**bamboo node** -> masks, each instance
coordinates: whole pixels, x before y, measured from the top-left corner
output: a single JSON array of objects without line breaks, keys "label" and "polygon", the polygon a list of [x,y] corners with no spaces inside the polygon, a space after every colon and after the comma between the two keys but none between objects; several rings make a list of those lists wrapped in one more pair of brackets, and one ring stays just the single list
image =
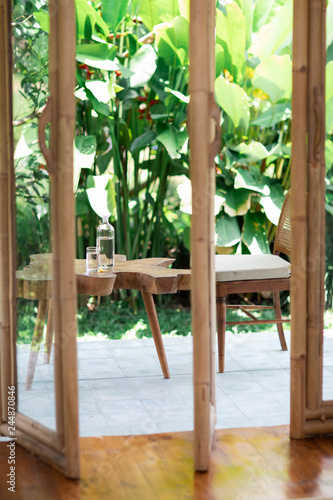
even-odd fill
[{"label": "bamboo node", "polygon": [[324,423],[326,420],[326,415],[323,413],[320,418],[320,420]]}]

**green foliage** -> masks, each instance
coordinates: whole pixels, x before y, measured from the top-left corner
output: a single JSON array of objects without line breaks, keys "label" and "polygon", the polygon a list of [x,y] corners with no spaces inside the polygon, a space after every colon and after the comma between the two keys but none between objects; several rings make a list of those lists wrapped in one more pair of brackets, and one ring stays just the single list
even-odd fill
[{"label": "green foliage", "polygon": [[[118,0],[95,2],[76,0],[77,22],[76,74],[77,82],[75,93],[77,110],[74,183],[78,223],[84,229],[78,237],[78,255],[83,256],[85,246],[94,243],[96,226],[103,211],[109,213],[116,230],[116,251],[132,258],[161,255],[180,256],[179,249],[189,248],[190,200],[186,189],[175,191],[189,176],[189,146],[187,124],[189,65],[189,27],[188,4],[185,0]],[[290,185],[291,66],[292,0],[238,0],[229,2],[217,1],[216,20],[216,70],[215,95],[221,110],[221,153],[215,158],[217,191],[216,208],[216,244],[220,251],[235,252],[270,252],[284,196]],[[20,75],[23,94],[28,101],[33,115],[37,115],[47,96],[47,42],[49,27],[47,8],[43,0],[20,3],[16,0],[14,30],[18,42],[15,51],[15,70]],[[25,173],[33,180],[38,173],[47,181],[47,175],[41,166],[44,161],[34,141],[36,122],[33,117],[23,131],[17,150],[17,161],[25,163]],[[329,29],[327,35],[328,56],[326,87],[327,114],[326,119],[327,144],[326,160],[332,159],[333,89],[332,67],[333,41],[332,34]],[[47,189],[38,195],[47,204]],[[331,13],[333,2],[329,0],[327,9]],[[39,206],[40,201],[33,197],[30,201]],[[182,261],[188,263],[188,251]]]}]

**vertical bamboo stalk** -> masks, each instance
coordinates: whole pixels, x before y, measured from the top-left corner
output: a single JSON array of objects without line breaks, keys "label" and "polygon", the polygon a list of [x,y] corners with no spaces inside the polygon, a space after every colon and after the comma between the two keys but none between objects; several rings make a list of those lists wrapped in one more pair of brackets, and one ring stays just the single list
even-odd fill
[{"label": "vertical bamboo stalk", "polygon": [[13,323],[15,307],[11,312],[11,307],[13,300],[13,247],[13,228],[12,221],[14,216],[10,212],[13,207],[13,197],[12,188],[13,184],[12,127],[12,101],[11,38],[10,23],[11,3],[4,0],[0,0],[0,41],[2,49],[2,56],[0,60],[0,69],[2,77],[0,84],[0,108],[2,112],[0,127],[0,232],[0,348],[0,370],[1,382],[0,386],[1,400],[1,410],[0,421],[7,421],[7,402],[8,388],[14,381],[14,362],[15,350],[13,345],[15,329]]},{"label": "vertical bamboo stalk", "polygon": [[324,164],[325,126],[325,88],[322,68],[325,64],[326,54],[322,49],[322,38],[321,33],[325,30],[322,13],[323,1],[309,0],[309,7],[309,52],[308,97],[308,276],[307,280],[308,292],[308,310],[307,345],[308,354],[307,361],[307,407],[313,411],[320,405],[322,398],[322,349],[323,327],[323,299],[324,291],[323,270],[325,250],[325,230],[323,226],[323,212],[325,211],[324,180],[325,171]]},{"label": "vertical bamboo stalk", "polygon": [[321,227],[322,233],[321,237],[322,239],[321,272],[321,280],[322,284],[321,293],[321,301],[320,308],[322,312],[321,320],[322,320],[321,328],[319,334],[320,369],[319,380],[320,378],[320,393],[319,398],[320,404],[322,403],[323,391],[323,385],[324,341],[324,337],[323,333],[324,329],[325,293],[326,256],[326,210],[325,206],[326,194],[326,185],[325,181],[326,167],[325,151],[326,129],[326,11],[327,7],[326,2],[322,1],[321,18],[321,51],[322,59],[321,76],[323,105],[323,113],[321,117],[321,125],[323,129],[322,138],[321,137],[322,143],[320,149],[322,177],[322,196],[321,200],[322,206],[322,214]]},{"label": "vertical bamboo stalk", "polygon": [[[51,207],[53,214],[53,257],[54,265],[53,288],[54,324],[56,345],[55,350],[55,362],[58,366],[55,380],[56,388],[57,406],[63,403],[63,426],[66,468],[65,475],[73,478],[79,475],[78,393],[76,338],[76,286],[74,265],[75,259],[75,216],[73,186],[73,145],[75,110],[73,93],[75,82],[75,10],[74,1],[64,0],[60,3],[55,0],[50,0],[50,62],[51,52],[57,56],[50,70],[50,89],[52,102],[51,115],[51,154],[54,174],[52,180]],[[59,398],[62,393],[63,401]]]},{"label": "vertical bamboo stalk", "polygon": [[[211,116],[210,123],[211,134],[210,139],[211,149],[209,157],[208,185],[209,195],[208,223],[209,227],[209,271],[210,275],[209,280],[210,287],[209,294],[209,301],[210,311],[209,315],[210,327],[210,353],[211,385],[210,390],[211,392],[210,399],[215,411],[216,403],[216,307],[215,262],[215,221],[214,210],[215,184],[216,180],[215,175],[215,163],[214,161],[215,153],[214,149],[216,140],[215,131],[220,129],[215,124]],[[215,78],[216,71],[215,66],[215,30],[216,2],[211,0],[209,2],[208,23],[208,37],[209,43],[208,47],[209,69],[209,90],[211,107],[215,104],[214,98]],[[214,420],[214,426],[211,430],[211,433],[214,432],[215,424]]]},{"label": "vertical bamboo stalk", "polygon": [[293,52],[292,113],[292,156],[291,185],[298,189],[292,190],[291,200],[292,250],[291,259],[292,265],[291,286],[291,407],[290,434],[292,438],[300,438],[304,436],[303,431],[305,420],[306,374],[306,357],[307,347],[306,343],[307,319],[307,171],[306,167],[307,163],[307,86],[308,64],[308,0],[294,0]]},{"label": "vertical bamboo stalk", "polygon": [[209,215],[211,206],[209,177],[210,131],[209,38],[209,4],[200,0],[190,0],[190,97],[189,115],[190,125],[191,171],[192,193],[191,245],[192,257],[192,313],[194,388],[194,461],[195,469],[199,471],[208,470],[211,446],[211,420],[210,416],[211,406],[211,375],[210,294],[211,290],[210,283],[211,267],[210,250],[210,230]]},{"label": "vertical bamboo stalk", "polygon": [[[57,232],[59,228],[58,224],[55,224],[56,212],[56,201],[57,189],[56,180],[53,174],[53,170],[56,166],[56,162],[53,157],[53,151],[55,155],[58,148],[58,141],[56,128],[57,120],[58,102],[57,81],[59,70],[59,66],[58,29],[58,6],[55,0],[49,1],[50,21],[49,56],[49,88],[51,96],[48,103],[50,108],[51,124],[50,149],[51,170],[50,177],[50,193],[51,243],[54,262],[53,273],[57,265],[55,261],[56,256],[55,251],[55,242],[59,240]],[[62,357],[61,342],[59,330],[60,306],[59,300],[55,301],[54,299],[59,296],[59,282],[52,277],[52,284],[53,322],[55,344],[54,349],[54,365],[56,416],[56,428],[62,448],[64,446],[63,389],[64,384],[62,370]]]}]

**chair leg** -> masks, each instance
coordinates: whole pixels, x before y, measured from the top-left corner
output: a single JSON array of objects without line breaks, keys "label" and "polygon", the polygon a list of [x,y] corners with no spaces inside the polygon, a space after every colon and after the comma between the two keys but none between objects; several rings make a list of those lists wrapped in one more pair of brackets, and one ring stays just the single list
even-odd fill
[{"label": "chair leg", "polygon": [[37,363],[39,351],[43,333],[47,311],[48,305],[48,300],[40,300],[39,302],[37,315],[35,327],[32,341],[30,354],[27,373],[25,385],[25,390],[30,390],[32,385],[33,380]]},{"label": "chair leg", "polygon": [[52,301],[51,299],[49,302],[48,312],[47,325],[45,340],[44,357],[44,363],[49,365],[52,348],[53,338],[53,331],[52,318],[53,314]]},{"label": "chair leg", "polygon": [[225,347],[226,325],[226,297],[217,297],[216,300],[217,324],[218,349],[218,369],[219,373],[224,373],[225,365]]},{"label": "chair leg", "polygon": [[166,379],[170,378],[170,374],[167,360],[166,356],[162,337],[160,329],[157,315],[154,300],[152,294],[142,291],[142,295],[144,302],[146,311],[151,329],[154,341],[160,364],[163,374]]},{"label": "chair leg", "polygon": [[[275,315],[276,319],[282,319],[281,310],[280,300],[280,296],[279,291],[275,291],[274,293],[273,291],[274,297],[274,303]],[[282,323],[277,323],[277,326],[280,343],[283,351],[287,351],[288,349],[285,338]]]}]

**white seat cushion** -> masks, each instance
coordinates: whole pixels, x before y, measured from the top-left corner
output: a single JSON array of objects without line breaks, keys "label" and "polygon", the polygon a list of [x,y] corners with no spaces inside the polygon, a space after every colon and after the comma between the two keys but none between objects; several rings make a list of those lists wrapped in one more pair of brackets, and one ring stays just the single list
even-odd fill
[{"label": "white seat cushion", "polygon": [[277,255],[215,255],[215,260],[216,282],[248,280],[268,279],[281,278],[288,278],[290,275],[290,263],[278,256]]}]

